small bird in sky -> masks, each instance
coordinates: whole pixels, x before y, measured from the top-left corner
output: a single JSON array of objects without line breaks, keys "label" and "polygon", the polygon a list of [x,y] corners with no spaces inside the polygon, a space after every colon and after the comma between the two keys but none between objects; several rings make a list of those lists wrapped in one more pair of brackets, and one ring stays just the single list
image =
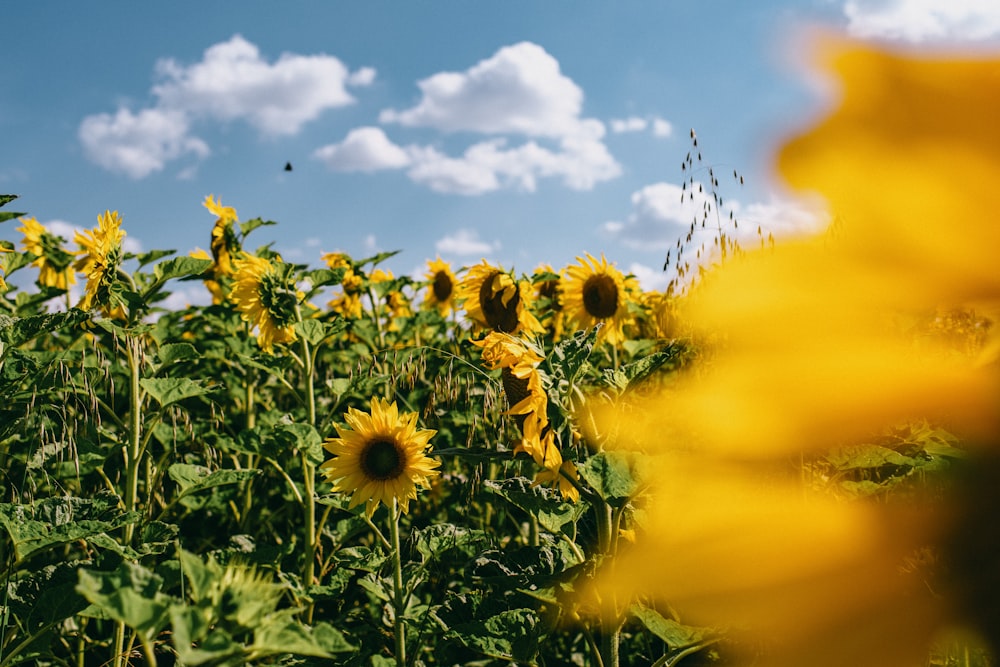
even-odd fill
[{"label": "small bird in sky", "polygon": [[284,171],[289,172],[293,170],[293,168],[290,162],[286,162],[284,169]]}]

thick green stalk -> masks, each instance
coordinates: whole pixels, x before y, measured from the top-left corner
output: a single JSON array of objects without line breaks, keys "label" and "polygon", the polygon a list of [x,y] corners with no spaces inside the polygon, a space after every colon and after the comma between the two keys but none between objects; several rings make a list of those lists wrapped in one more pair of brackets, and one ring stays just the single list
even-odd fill
[{"label": "thick green stalk", "polygon": [[[622,625],[617,606],[617,601],[612,590],[610,603],[614,613],[610,615],[604,612],[601,617],[601,660],[604,667],[619,667],[619,647],[620,631]],[[617,536],[613,533],[617,525],[613,516],[613,508],[605,502],[601,501],[594,504],[597,523],[599,548],[601,554],[613,559]]]},{"label": "thick green stalk", "polygon": [[403,586],[402,571],[402,563],[399,533],[399,521],[401,513],[399,509],[398,502],[395,498],[390,511],[390,532],[391,554],[393,569],[393,586],[395,657],[397,667],[405,667],[406,662],[405,639],[405,627],[403,618],[405,602],[404,603],[405,593]]},{"label": "thick green stalk", "polygon": [[[315,564],[317,543],[315,488],[315,467],[309,459],[307,453],[302,452],[302,459],[304,491],[305,527],[304,533],[305,543],[305,562],[303,566],[303,585],[308,588],[314,583]],[[316,406],[314,380],[315,369],[313,356],[308,340],[302,336],[302,361],[306,387],[306,398],[308,422],[313,427],[316,423]],[[313,608],[311,604],[306,615],[307,622],[311,622]],[[301,311],[297,304],[296,309],[296,318],[301,324],[302,320]]]}]

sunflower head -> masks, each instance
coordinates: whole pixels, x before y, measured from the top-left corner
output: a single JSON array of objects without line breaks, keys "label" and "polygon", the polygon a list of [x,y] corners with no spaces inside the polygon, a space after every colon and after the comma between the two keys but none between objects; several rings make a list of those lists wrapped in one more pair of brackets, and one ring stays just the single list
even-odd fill
[{"label": "sunflower head", "polygon": [[92,230],[76,233],[74,239],[79,246],[78,257],[74,264],[74,269],[85,274],[87,278],[85,292],[78,307],[87,311],[99,304],[105,309],[106,314],[121,313],[121,303],[112,304],[112,289],[118,281],[118,269],[123,259],[124,253],[122,244],[126,233],[120,229],[122,219],[118,212],[107,211],[98,216],[98,226]]},{"label": "sunflower head", "polygon": [[609,264],[602,253],[600,261],[588,253],[585,257],[578,257],[579,264],[566,267],[561,287],[561,298],[566,317],[574,323],[577,329],[587,329],[599,323],[604,323],[598,337],[616,346],[624,341],[623,327],[630,319],[629,310],[630,292],[636,288],[634,281],[630,281],[613,265]]},{"label": "sunflower head", "polygon": [[73,254],[63,249],[64,239],[51,233],[33,217],[21,218],[22,226],[18,229],[24,236],[22,244],[25,251],[37,256],[32,264],[39,268],[38,283],[45,287],[53,287],[65,290],[76,281],[72,265],[74,258]]},{"label": "sunflower head", "polygon": [[531,311],[533,296],[530,284],[525,281],[518,281],[512,274],[491,266],[485,260],[480,264],[472,267],[465,278],[459,285],[456,296],[463,304],[470,318],[480,326],[505,333],[540,332],[542,327]]},{"label": "sunflower head", "polygon": [[335,426],[339,437],[327,439],[324,448],[335,456],[321,465],[321,469],[334,486],[334,490],[351,494],[350,508],[366,502],[366,514],[370,517],[381,502],[391,508],[395,500],[403,513],[408,512],[409,502],[416,498],[417,487],[430,488],[430,479],[438,475],[440,462],[428,457],[429,440],[437,431],[417,428],[417,413],[399,413],[396,403],[373,396],[368,413],[350,407],[345,417],[346,426]]},{"label": "sunflower head", "polygon": [[446,317],[451,313],[454,303],[457,285],[456,277],[448,263],[437,256],[436,260],[428,262],[428,270],[425,276],[428,282],[426,297],[423,304],[427,308],[436,308],[442,317]]},{"label": "sunflower head", "polygon": [[560,296],[560,290],[561,278],[549,264],[543,264],[536,269],[532,276],[532,281],[535,291],[538,318],[548,333],[557,341],[562,337],[565,317]]},{"label": "sunflower head", "polygon": [[274,343],[286,344],[297,339],[294,327],[297,318],[296,311],[301,295],[295,288],[289,274],[289,266],[281,262],[251,255],[247,255],[234,261],[235,275],[231,298],[242,318],[258,329],[257,342],[265,352],[272,353]]},{"label": "sunflower head", "polygon": [[221,205],[221,201],[215,201],[212,195],[208,195],[202,205],[217,217],[211,233],[211,250],[215,265],[216,277],[231,277],[234,273],[234,268],[232,264],[233,257],[239,255],[241,251],[241,245],[237,236],[234,224],[238,222],[238,218],[235,208]]}]

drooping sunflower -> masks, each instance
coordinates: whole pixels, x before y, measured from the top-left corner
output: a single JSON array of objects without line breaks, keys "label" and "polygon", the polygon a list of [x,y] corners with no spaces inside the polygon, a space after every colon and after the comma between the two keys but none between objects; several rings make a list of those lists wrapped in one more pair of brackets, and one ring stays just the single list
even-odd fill
[{"label": "drooping sunflower", "polygon": [[73,254],[63,249],[62,245],[65,241],[60,237],[51,233],[33,217],[21,218],[22,226],[16,229],[24,234],[22,245],[25,251],[37,256],[32,264],[39,268],[38,284],[47,287],[53,287],[65,290],[77,280],[72,266]]},{"label": "drooping sunflower", "polygon": [[518,280],[510,273],[492,266],[484,259],[482,263],[470,268],[467,274],[458,287],[456,298],[460,301],[471,319],[481,327],[512,334],[542,332],[542,327],[532,312],[533,295],[530,283]]},{"label": "drooping sunflower", "polygon": [[211,233],[211,250],[215,265],[216,278],[234,276],[233,257],[241,252],[241,247],[233,225],[239,220],[234,207],[222,206],[221,201],[216,201],[212,195],[208,195],[202,205],[218,218],[217,219]]},{"label": "drooping sunflower", "polygon": [[121,314],[121,304],[110,304],[111,288],[118,279],[117,272],[123,258],[123,249],[122,244],[126,233],[120,229],[122,219],[117,211],[106,211],[98,217],[98,226],[92,230],[76,232],[74,239],[80,248],[78,258],[74,264],[74,269],[83,273],[87,278],[85,292],[78,306],[81,310],[89,310],[96,305],[101,305],[109,316]]},{"label": "drooping sunflower", "polygon": [[300,295],[277,268],[279,264],[268,259],[251,255],[247,255],[233,261],[235,273],[234,285],[230,296],[242,319],[258,329],[257,342],[266,353],[273,353],[274,343],[287,344],[297,339],[294,327],[296,319],[296,308]]},{"label": "drooping sunflower", "polygon": [[454,306],[457,284],[456,277],[448,263],[437,257],[435,260],[428,262],[428,270],[425,276],[429,282],[426,297],[422,304],[426,308],[436,308],[442,317],[449,316]]},{"label": "drooping sunflower", "polygon": [[588,329],[599,323],[604,324],[598,335],[600,340],[604,340],[613,345],[618,345],[625,341],[623,327],[630,320],[629,309],[630,293],[637,288],[635,281],[627,279],[613,264],[609,264],[602,253],[600,261],[588,253],[583,257],[578,257],[579,264],[564,268],[561,289],[561,300],[567,318],[579,329]]},{"label": "drooping sunflower", "polygon": [[501,332],[492,332],[481,340],[472,343],[482,348],[481,357],[484,366],[491,370],[501,369],[501,377],[509,407],[507,414],[520,416],[519,425],[524,421],[524,416],[534,413],[539,415],[542,420],[546,420],[547,399],[537,367],[544,359],[540,352],[519,338]]},{"label": "drooping sunflower", "polygon": [[368,413],[350,407],[345,416],[346,426],[335,426],[339,437],[327,439],[323,447],[334,456],[319,467],[334,485],[334,490],[351,494],[350,508],[366,502],[366,514],[371,517],[380,502],[391,508],[395,499],[404,514],[408,511],[410,501],[416,499],[417,487],[430,488],[430,478],[438,476],[440,462],[427,456],[429,440],[437,431],[426,429],[417,429],[417,413],[400,413],[394,401],[372,397]]}]

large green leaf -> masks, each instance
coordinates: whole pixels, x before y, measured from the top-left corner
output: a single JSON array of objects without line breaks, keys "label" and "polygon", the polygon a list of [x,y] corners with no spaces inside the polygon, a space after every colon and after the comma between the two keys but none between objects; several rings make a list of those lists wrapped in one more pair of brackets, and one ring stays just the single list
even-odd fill
[{"label": "large green leaf", "polygon": [[18,318],[0,317],[0,341],[16,346],[21,344],[41,334],[55,331],[67,326],[78,324],[88,319],[88,315],[84,312],[76,309],[72,309],[66,312],[61,312]]},{"label": "large green leaf", "polygon": [[178,378],[140,378],[140,386],[158,403],[163,407],[182,400],[211,393],[214,390],[200,381],[195,381],[185,377]]},{"label": "large green leaf", "polygon": [[557,491],[534,484],[526,477],[515,477],[500,481],[488,480],[484,482],[484,488],[523,510],[535,516],[542,528],[552,533],[559,533],[565,525],[574,523],[588,510],[587,503],[565,503]]},{"label": "large green leaf", "polygon": [[639,487],[634,477],[629,462],[625,455],[617,452],[599,452],[577,467],[579,474],[600,497],[611,504],[619,504],[633,495]]},{"label": "large green leaf", "polygon": [[125,623],[150,639],[156,636],[167,624],[171,599],[160,591],[163,580],[156,574],[138,564],[125,561],[120,564],[116,570],[112,572],[80,570],[77,591],[108,616]]},{"label": "large green leaf", "polygon": [[530,661],[535,657],[542,634],[542,625],[536,611],[529,609],[514,609],[505,611],[484,620],[461,624],[453,627],[446,633],[446,638],[460,643],[488,657],[511,660]]},{"label": "large green leaf", "polygon": [[236,484],[251,479],[261,472],[257,470],[220,470],[212,471],[206,467],[198,465],[181,463],[175,463],[168,468],[168,473],[171,479],[179,485],[179,497],[184,497],[205,490],[225,485]]}]

